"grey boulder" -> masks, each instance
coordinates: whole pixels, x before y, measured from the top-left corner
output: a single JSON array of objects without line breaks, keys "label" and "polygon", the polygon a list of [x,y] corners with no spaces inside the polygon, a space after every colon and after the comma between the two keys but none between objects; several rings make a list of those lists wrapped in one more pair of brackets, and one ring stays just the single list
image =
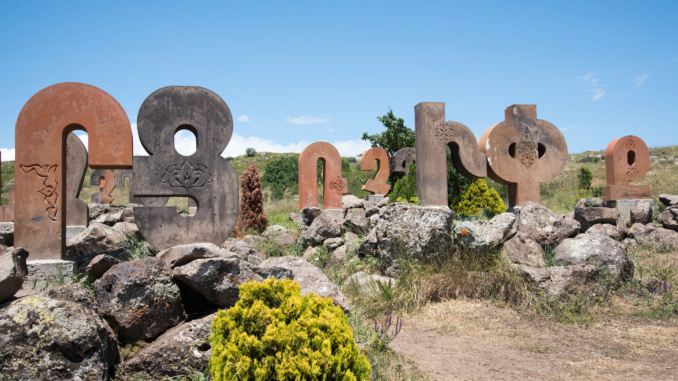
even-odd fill
[{"label": "grey boulder", "polygon": [[615,225],[607,224],[598,224],[590,227],[586,232],[586,234],[600,235],[604,235],[609,237],[617,241],[622,241],[625,237],[626,234],[624,229]]},{"label": "grey boulder", "polygon": [[170,329],[157,338],[154,342],[145,347],[124,363],[124,371],[131,373],[140,373],[156,378],[183,376],[192,374],[196,371],[202,372],[207,368],[212,351],[209,339],[211,332],[211,324],[217,313],[184,323]]},{"label": "grey boulder", "polygon": [[630,221],[632,225],[636,223],[645,224],[651,223],[652,221],[654,210],[654,200],[650,199],[644,199],[638,201],[630,210]]},{"label": "grey boulder", "polygon": [[129,246],[131,242],[127,235],[120,230],[100,223],[93,222],[83,231],[67,241],[66,254],[67,258],[95,254],[106,254],[116,256],[124,252],[125,248]]},{"label": "grey boulder", "polygon": [[584,232],[592,226],[598,224],[615,224],[619,217],[619,210],[615,208],[608,208],[600,206],[601,207],[576,207],[574,210],[574,217],[581,225],[581,231]]},{"label": "grey boulder", "polygon": [[609,274],[615,279],[619,281],[625,281],[633,278],[634,266],[626,251],[626,247],[621,243],[603,235],[581,234],[576,237],[563,240],[554,250],[554,259],[559,262],[568,265],[580,265],[591,264],[596,266],[601,272]]},{"label": "grey boulder", "polygon": [[541,245],[553,245],[558,243],[567,238],[573,237],[578,234],[581,226],[579,222],[566,215],[558,215],[552,212],[543,206],[532,202],[526,202],[520,209],[518,223],[518,232],[525,234]]},{"label": "grey boulder", "polygon": [[121,263],[112,267],[98,280],[94,284],[96,299],[100,306],[101,314],[121,339],[150,339],[156,337],[167,329],[176,325],[185,319],[179,288],[172,281],[172,270],[161,259],[150,257],[144,259]]},{"label": "grey boulder", "polygon": [[91,221],[93,221],[99,217],[100,215],[108,213],[110,209],[110,204],[98,204],[94,203],[88,205],[89,215],[90,222]]},{"label": "grey boulder", "polygon": [[89,292],[79,283],[55,288],[43,293],[26,297],[5,305],[0,310],[0,375],[4,375],[4,380],[109,380],[108,375],[117,361],[119,356],[117,339],[109,326],[97,313],[96,303]]},{"label": "grey boulder", "polygon": [[305,241],[315,245],[321,245],[326,239],[339,237],[342,231],[341,227],[341,223],[332,213],[324,212],[317,217],[316,217],[307,229],[302,233],[302,237]]},{"label": "grey boulder", "polygon": [[345,231],[352,232],[356,234],[363,235],[367,234],[370,230],[372,226],[369,219],[366,216],[365,210],[361,209],[348,209],[345,216],[345,219],[342,224]]},{"label": "grey boulder", "polygon": [[258,264],[264,260],[260,253],[255,250],[248,244],[244,241],[236,238],[228,238],[220,247],[226,250],[236,254],[239,258],[244,259],[253,264]]},{"label": "grey boulder", "polygon": [[331,238],[324,241],[323,245],[327,250],[331,251],[345,244],[343,243],[345,242],[343,238],[338,237],[336,238]]},{"label": "grey boulder", "polygon": [[306,207],[300,211],[300,215],[301,221],[306,226],[310,226],[316,217],[320,216],[322,214],[322,210],[320,208],[316,207]]},{"label": "grey boulder", "polygon": [[157,254],[155,257],[165,262],[169,267],[173,269],[199,259],[214,258],[221,258],[238,257],[238,255],[232,252],[217,246],[211,243],[197,243],[193,244],[179,245],[164,250]]},{"label": "grey boulder", "polygon": [[515,233],[517,217],[512,213],[504,213],[496,216],[489,220],[479,221],[461,221],[454,226],[455,241],[461,246],[473,252],[486,253],[496,248]]},{"label": "grey boulder", "polygon": [[118,259],[108,255],[102,254],[93,258],[86,267],[86,271],[89,275],[92,282],[102,277],[104,273],[117,264],[122,262]]},{"label": "grey boulder", "polygon": [[0,303],[1,303],[10,298],[21,289],[25,278],[28,276],[28,269],[26,263],[27,258],[29,254],[24,248],[15,248],[10,251],[0,255]]},{"label": "grey boulder", "polygon": [[678,205],[678,196],[674,195],[662,194],[660,194],[658,198],[661,203],[668,207],[670,206],[674,206]]},{"label": "grey boulder", "polygon": [[534,240],[530,237],[524,234],[517,234],[507,241],[503,246],[504,253],[513,263],[537,267],[541,267],[545,266],[544,251],[542,247]]},{"label": "grey boulder", "polygon": [[112,227],[121,231],[128,236],[132,236],[136,238],[137,239],[143,239],[136,224],[135,223],[125,222],[119,222],[114,225]]},{"label": "grey boulder", "polygon": [[539,268],[530,266],[520,265],[519,267],[526,278],[530,280],[532,284],[553,295],[559,295],[565,293],[582,293],[587,291],[596,286],[599,278],[599,273],[597,267],[592,265],[583,265],[561,266],[543,267]]},{"label": "grey boulder", "polygon": [[283,227],[279,225],[271,225],[263,232],[262,236],[277,246],[279,250],[283,250],[289,247],[294,246],[297,242],[297,238],[292,235],[288,230]]},{"label": "grey boulder", "polygon": [[128,219],[134,217],[133,208],[129,207],[119,208],[114,211],[111,211],[107,214],[103,214],[96,218],[95,222],[102,223],[107,225],[112,226],[120,222],[124,222]]},{"label": "grey boulder", "polygon": [[639,223],[632,225],[628,232],[629,238],[633,238],[639,243],[663,249],[678,248],[678,232],[672,230],[656,227],[652,223],[644,225]]},{"label": "grey boulder", "polygon": [[289,270],[293,273],[290,278],[299,283],[302,296],[312,292],[322,297],[328,297],[332,299],[335,304],[342,308],[347,314],[350,310],[348,301],[337,285],[331,282],[322,271],[322,270],[299,257],[285,256],[283,257],[274,257],[268,259],[260,265],[258,270],[269,268],[273,269],[280,268]]},{"label": "grey boulder", "polygon": [[671,206],[666,208],[660,215],[661,220],[663,228],[669,229],[674,231],[678,231],[678,207]]}]

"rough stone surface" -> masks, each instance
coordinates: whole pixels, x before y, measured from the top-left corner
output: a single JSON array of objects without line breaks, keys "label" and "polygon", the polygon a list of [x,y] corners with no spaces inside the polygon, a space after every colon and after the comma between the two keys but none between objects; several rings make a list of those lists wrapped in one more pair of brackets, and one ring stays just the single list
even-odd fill
[{"label": "rough stone surface", "polygon": [[88,205],[89,213],[89,219],[92,221],[99,217],[101,215],[106,214],[109,212],[110,208],[110,204],[99,204],[93,203]]},{"label": "rough stone surface", "polygon": [[2,356],[0,363],[0,373],[7,380],[109,380],[108,376],[119,356],[117,339],[108,325],[97,313],[96,303],[89,292],[79,284],[58,287],[43,293],[26,297],[0,307],[0,352]]},{"label": "rough stone surface", "polygon": [[574,217],[581,225],[581,231],[585,232],[592,226],[598,224],[615,224],[619,218],[619,210],[612,208],[607,208],[602,206],[600,207],[576,207],[574,210]]},{"label": "rough stone surface", "polygon": [[315,256],[319,247],[308,246],[304,252],[303,251],[302,256],[301,258],[307,261]]},{"label": "rough stone surface", "polygon": [[260,269],[271,268],[282,268],[292,271],[292,279],[296,281],[300,284],[301,292],[302,296],[312,292],[319,296],[331,298],[335,304],[342,308],[347,314],[350,310],[348,301],[337,285],[331,282],[324,273],[320,269],[301,258],[288,256],[278,257],[269,258],[259,266]]},{"label": "rough stone surface", "polygon": [[515,214],[511,213],[504,213],[496,216],[489,220],[479,221],[461,221],[454,226],[455,242],[469,250],[474,252],[487,253],[501,244],[515,233],[517,219]]},{"label": "rough stone surface", "polygon": [[15,248],[14,249],[4,254],[0,255],[0,303],[1,303],[8,299],[21,289],[25,278],[28,274],[28,269],[26,263],[27,258],[29,254],[24,248]]},{"label": "rough stone surface", "polygon": [[639,243],[659,248],[678,248],[678,232],[663,228],[657,227],[652,223],[645,225],[639,223],[632,225],[628,232],[629,238],[633,238]]},{"label": "rough stone surface", "polygon": [[130,245],[130,240],[121,230],[102,224],[94,222],[89,225],[87,229],[67,241],[67,246],[66,255],[68,258],[94,254],[103,254],[116,255],[122,252],[126,246]]},{"label": "rough stone surface", "polygon": [[22,289],[26,291],[41,291],[52,287],[62,280],[67,284],[71,283],[78,269],[77,262],[70,260],[32,260],[27,262],[28,276],[25,277]]},{"label": "rough stone surface", "polygon": [[360,271],[348,277],[344,283],[344,287],[353,287],[358,288],[360,292],[370,295],[381,295],[381,290],[379,284],[388,285],[390,282],[392,290],[396,289],[397,284],[396,279],[375,274],[370,275],[363,271]]},{"label": "rough stone surface", "polygon": [[133,236],[137,238],[138,239],[143,239],[143,238],[140,233],[136,224],[128,222],[118,222],[112,227],[120,230],[128,236]]},{"label": "rough stone surface", "polygon": [[14,222],[0,222],[0,245],[6,247],[10,247],[14,245]]},{"label": "rough stone surface", "polygon": [[151,377],[173,377],[192,374],[195,370],[202,373],[207,367],[212,352],[209,337],[211,333],[211,323],[217,314],[211,314],[202,318],[183,323],[170,329],[157,338],[154,342],[143,348],[130,359],[124,362],[124,370],[131,373],[143,373]]},{"label": "rough stone surface", "polygon": [[391,158],[391,172],[397,172],[407,174],[409,168],[409,164],[416,161],[416,149],[413,147],[405,147],[395,152]]},{"label": "rough stone surface", "polygon": [[331,254],[331,260],[339,262],[342,262],[348,258],[348,250],[346,245],[343,245],[333,250]]},{"label": "rough stone surface", "polygon": [[365,217],[366,212],[362,209],[349,209],[346,214],[345,219],[342,224],[345,231],[349,231],[361,235],[367,234],[370,230],[372,226],[369,219]]},{"label": "rough stone surface", "polygon": [[195,260],[185,265],[174,268],[174,275],[177,280],[187,285],[200,294],[210,303],[220,307],[232,307],[239,299],[239,292],[238,287],[243,283],[250,281],[260,281],[264,278],[256,273],[252,265],[245,261],[241,260],[236,257],[229,258],[212,258]]},{"label": "rough stone surface", "polygon": [[554,259],[560,263],[567,265],[577,265],[591,264],[596,266],[600,271],[608,274],[620,281],[624,281],[633,278],[634,266],[626,251],[626,247],[621,243],[603,235],[581,234],[574,238],[566,239],[561,242],[554,250]]},{"label": "rough stone surface", "polygon": [[342,178],[341,163],[341,157],[338,151],[332,144],[325,142],[314,142],[303,149],[299,157],[299,209],[302,210],[307,207],[313,207],[318,205],[317,163],[318,159],[323,159],[323,195],[324,209],[342,209],[342,195],[347,192],[348,187],[346,178]]},{"label": "rough stone surface", "polygon": [[388,205],[389,199],[389,197],[385,197],[378,203],[377,203],[376,207],[380,208],[380,209]]},{"label": "rough stone surface", "polygon": [[343,245],[344,245],[344,241],[345,242],[343,238],[338,237],[336,238],[332,238],[325,240],[323,244],[325,248],[329,250],[330,251],[334,250]]},{"label": "rough stone surface", "polygon": [[112,267],[98,280],[94,284],[97,301],[100,305],[101,315],[106,320],[121,339],[151,339],[184,320],[185,316],[178,287],[172,281],[172,271],[161,259],[149,257],[144,259],[121,263]]},{"label": "rough stone surface", "polygon": [[94,281],[102,277],[104,273],[117,264],[122,262],[118,259],[108,255],[103,254],[95,257],[90,262],[87,267],[86,270],[90,277],[91,281]]},{"label": "rough stone surface", "polygon": [[591,197],[589,198],[583,198],[578,201],[575,207],[576,208],[582,208],[599,207],[603,207],[604,203],[602,199],[597,197]]},{"label": "rough stone surface", "polygon": [[531,202],[526,202],[520,209],[520,213],[518,223],[518,232],[525,234],[541,245],[553,245],[558,243],[567,238],[572,237],[579,233],[580,227],[580,223],[567,215],[558,215],[550,211],[544,206]]},{"label": "rough stone surface", "polygon": [[366,239],[359,248],[360,253],[376,256],[380,261],[380,269],[383,275],[395,275],[398,269],[397,258],[400,254],[415,258],[431,258],[446,255],[450,252],[452,244],[450,232],[454,213],[446,207],[423,207],[402,203],[392,203],[382,209],[377,226],[371,230]]},{"label": "rough stone surface", "polygon": [[273,243],[281,250],[295,245],[298,239],[292,235],[288,230],[283,227],[279,225],[272,225],[265,230],[262,235],[264,237],[269,241]]},{"label": "rough stone surface", "polygon": [[520,265],[519,267],[523,272],[527,278],[540,288],[554,295],[559,295],[563,293],[578,293],[585,292],[596,286],[599,278],[599,273],[596,266],[590,265],[556,266],[539,268],[530,266]]},{"label": "rough stone surface", "polygon": [[162,251],[155,256],[157,258],[165,262],[171,269],[187,264],[192,261],[199,259],[214,258],[221,258],[238,257],[235,253],[229,251],[221,248],[211,243],[194,243],[196,244],[179,245]]},{"label": "rough stone surface", "polygon": [[255,247],[265,242],[266,240],[265,238],[257,235],[246,235],[244,238],[246,243],[251,247]]},{"label": "rough stone surface", "polygon": [[666,206],[674,206],[678,205],[678,195],[659,194],[659,201]]},{"label": "rough stone surface", "polygon": [[125,220],[134,216],[133,212],[133,208],[129,207],[124,207],[126,208],[121,208],[111,213],[99,216],[96,221],[107,225],[112,226],[116,225],[117,223],[124,222]]},{"label": "rough stone surface", "polygon": [[295,213],[290,213],[289,216],[290,221],[295,222],[293,223],[298,224],[300,220],[299,218],[299,214]]},{"label": "rough stone surface", "polygon": [[653,215],[654,211],[654,200],[650,199],[644,199],[638,201],[630,210],[630,221],[632,225],[636,223],[647,224],[652,222]]},{"label": "rough stone surface", "polygon": [[510,258],[513,263],[537,267],[541,267],[545,266],[544,251],[542,247],[535,240],[524,234],[517,234],[506,242],[503,247],[505,254]]},{"label": "rough stone surface", "polygon": [[343,195],[342,198],[342,204],[343,208],[350,208],[363,206],[362,205],[363,200],[353,195]]},{"label": "rough stone surface", "polygon": [[235,238],[228,238],[220,247],[224,249],[236,254],[239,258],[244,259],[251,263],[256,265],[260,263],[264,260],[260,253],[255,250],[248,244],[242,240]]},{"label": "rough stone surface", "polygon": [[678,207],[667,207],[660,215],[663,227],[674,231],[678,231]]},{"label": "rough stone surface", "polygon": [[325,239],[339,237],[342,231],[340,221],[331,213],[324,212],[320,216],[316,217],[306,231],[302,234],[302,238],[309,243],[316,245],[322,244]]},{"label": "rough stone surface", "polygon": [[374,206],[371,206],[365,210],[365,217],[369,218],[373,216],[374,215],[378,215],[380,211],[380,209]]},{"label": "rough stone surface", "polygon": [[307,207],[300,210],[300,218],[301,216],[303,222],[306,226],[310,226],[315,218],[321,215],[322,214],[322,210],[320,208],[316,207]]},{"label": "rough stone surface", "polygon": [[615,225],[607,224],[598,224],[590,227],[586,232],[586,234],[603,235],[607,236],[617,241],[622,241],[625,237],[626,234],[624,229]]},{"label": "rough stone surface", "polygon": [[628,249],[636,248],[637,246],[637,242],[635,239],[629,238],[625,238],[623,242],[623,243],[627,248]]}]

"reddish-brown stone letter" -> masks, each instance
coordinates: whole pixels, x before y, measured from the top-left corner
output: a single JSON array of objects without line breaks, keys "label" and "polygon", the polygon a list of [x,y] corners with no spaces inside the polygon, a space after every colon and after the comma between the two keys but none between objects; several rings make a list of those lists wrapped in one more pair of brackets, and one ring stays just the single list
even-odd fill
[{"label": "reddish-brown stone letter", "polygon": [[635,181],[639,180],[645,176],[649,170],[650,163],[649,152],[648,148],[642,139],[630,135],[613,140],[608,146],[605,153],[607,186],[603,188],[603,201],[611,201],[627,199],[647,199],[651,198],[651,187],[648,185],[629,185],[629,181]]},{"label": "reddish-brown stone letter", "polygon": [[373,171],[375,159],[378,163],[378,167],[379,169],[374,179],[375,180],[369,179],[361,189],[377,195],[386,195],[392,186],[386,183],[390,174],[390,162],[388,153],[385,149],[378,147],[374,147],[367,150],[361,157],[361,171]]},{"label": "reddish-brown stone letter", "polygon": [[320,159],[323,164],[323,179],[324,209],[342,209],[342,194],[347,193],[347,178],[342,178],[341,167],[341,158],[339,153],[334,146],[326,142],[315,142],[306,147],[299,156],[299,206],[300,210],[309,207],[317,207],[318,202],[317,185],[317,160]]}]

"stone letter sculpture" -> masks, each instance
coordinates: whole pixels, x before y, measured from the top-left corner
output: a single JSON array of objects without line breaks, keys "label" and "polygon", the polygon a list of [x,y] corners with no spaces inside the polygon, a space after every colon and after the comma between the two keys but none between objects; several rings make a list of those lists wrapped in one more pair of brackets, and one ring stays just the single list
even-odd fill
[{"label": "stone letter sculpture", "polygon": [[413,147],[405,147],[395,152],[391,158],[391,173],[397,172],[407,174],[409,166],[412,162],[416,162],[416,149]]},{"label": "stone letter sculpture", "polygon": [[375,180],[369,179],[361,189],[377,195],[386,195],[392,186],[386,183],[390,174],[390,160],[387,152],[385,149],[378,147],[374,147],[367,150],[361,157],[361,171],[374,171],[374,161],[377,160],[379,169],[374,179]]},{"label": "stone letter sculpture", "polygon": [[613,140],[608,146],[605,153],[606,175],[607,185],[603,189],[603,201],[612,201],[628,199],[651,199],[651,187],[648,185],[641,185],[631,186],[628,182],[639,180],[645,176],[649,170],[650,163],[649,152],[648,148],[642,139],[630,135]]},{"label": "stone letter sculpture", "polygon": [[16,141],[15,181],[16,191],[15,218],[15,246],[27,248],[33,260],[62,259],[65,247],[65,232],[67,207],[64,195],[64,182],[68,180],[63,168],[66,164],[65,146],[68,134],[75,129],[86,130],[89,138],[89,166],[93,168],[132,168],[132,132],[129,120],[123,109],[113,97],[96,87],[78,83],[62,83],[45,88],[34,95],[23,107],[18,118],[15,131]]},{"label": "stone letter sculpture", "polygon": [[[143,102],[137,118],[139,137],[149,156],[134,156],[133,181],[131,185],[133,195],[139,198],[145,207],[134,207],[134,218],[143,237],[156,249],[161,250],[178,245],[199,242],[207,242],[220,245],[227,239],[235,226],[239,209],[239,191],[237,174],[229,161],[220,156],[230,141],[233,129],[232,115],[227,105],[218,95],[207,89],[199,87],[172,86],[159,89],[153,93]],[[190,130],[196,137],[197,151],[189,156],[184,156],[175,151],[174,136],[178,130]],[[163,207],[165,197],[191,197],[197,201],[198,209],[194,216],[183,216],[178,214],[175,207]]]},{"label": "stone letter sculpture", "polygon": [[93,203],[100,204],[111,204],[114,198],[110,196],[115,187],[115,175],[112,170],[105,169],[107,170],[94,170],[91,175],[90,185],[97,185],[100,189],[98,193],[93,193],[90,197]]},{"label": "stone letter sculpture", "polygon": [[321,159],[323,166],[323,179],[324,209],[342,209],[342,194],[347,193],[347,178],[342,178],[341,167],[341,158],[339,153],[334,146],[326,142],[315,142],[306,147],[301,153],[299,157],[299,209],[301,210],[307,207],[318,207],[317,160]]},{"label": "stone letter sculpture", "polygon": [[66,184],[66,206],[67,210],[66,217],[67,237],[74,235],[83,230],[88,226],[88,221],[89,213],[87,204],[78,198],[79,196],[87,169],[88,159],[88,153],[86,148],[81,139],[73,133],[69,133],[67,138],[66,151],[66,175],[67,179]]},{"label": "stone letter sculpture", "polygon": [[415,106],[415,119],[417,178],[417,194],[420,200],[425,201],[427,206],[448,206],[447,169],[447,149],[448,145],[452,152],[452,160],[456,170],[466,177],[474,179],[487,177],[487,163],[485,154],[478,151],[476,137],[470,129],[461,123],[449,121],[445,123],[445,104],[441,102],[423,102]]},{"label": "stone letter sculpture", "polygon": [[[8,192],[8,203],[4,206],[0,206],[0,222],[10,222],[14,220],[14,206],[15,202],[14,197],[14,189],[10,189]],[[0,164],[1,162],[1,153],[0,155]],[[1,181],[0,183],[0,190],[1,188]]]},{"label": "stone letter sculpture", "polygon": [[537,119],[536,105],[513,105],[505,108],[505,120],[487,129],[482,135],[478,144],[478,149],[487,155],[488,167],[488,176],[495,181],[509,186],[509,207],[524,205],[528,200],[540,204],[540,183],[552,180],[563,170],[567,160],[567,145],[564,137],[557,127],[546,121]]},{"label": "stone letter sculpture", "polygon": [[[115,174],[115,188],[124,188],[125,177],[128,179],[128,184],[129,188],[128,195],[128,203],[135,204],[139,205],[139,206],[143,204],[141,199],[133,196],[132,192],[133,174],[133,170],[117,170]],[[164,206],[170,198],[168,197],[147,197],[145,201],[149,204],[144,206]]]}]

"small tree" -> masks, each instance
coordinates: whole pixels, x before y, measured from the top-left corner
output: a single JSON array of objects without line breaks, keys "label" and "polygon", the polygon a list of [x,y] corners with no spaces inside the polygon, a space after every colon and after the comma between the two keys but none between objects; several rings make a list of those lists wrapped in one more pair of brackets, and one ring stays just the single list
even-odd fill
[{"label": "small tree", "polygon": [[404,125],[404,119],[395,117],[393,112],[389,106],[389,110],[387,114],[377,118],[386,128],[385,132],[372,135],[368,135],[367,132],[363,133],[362,140],[367,140],[371,142],[371,147],[380,147],[386,150],[390,156],[400,149],[407,147],[414,147],[415,143],[415,135],[414,131]]},{"label": "small tree", "polygon": [[417,196],[416,163],[410,163],[407,176],[397,180],[389,196],[389,203],[394,202],[400,199],[404,200],[405,202],[409,202],[412,198]]},{"label": "small tree", "polygon": [[581,167],[580,170],[579,174],[577,175],[578,181],[578,189],[588,192],[590,190],[591,186],[591,182],[593,178],[592,172],[586,167]]},{"label": "small tree", "polygon": [[256,165],[247,165],[241,179],[241,200],[237,227],[237,231],[247,230],[252,228],[261,233],[268,227],[268,221],[264,212],[263,203],[264,203],[261,183]]},{"label": "small tree", "polygon": [[457,213],[461,215],[467,216],[471,215],[480,216],[481,212],[485,213],[486,217],[490,218],[498,214],[505,213],[507,209],[501,198],[496,190],[487,186],[486,182],[482,179],[478,179],[473,182],[463,193],[454,199],[452,209]]},{"label": "small tree", "polygon": [[255,149],[250,147],[246,149],[246,153],[245,151],[247,157],[254,157],[256,154],[257,153]]}]

